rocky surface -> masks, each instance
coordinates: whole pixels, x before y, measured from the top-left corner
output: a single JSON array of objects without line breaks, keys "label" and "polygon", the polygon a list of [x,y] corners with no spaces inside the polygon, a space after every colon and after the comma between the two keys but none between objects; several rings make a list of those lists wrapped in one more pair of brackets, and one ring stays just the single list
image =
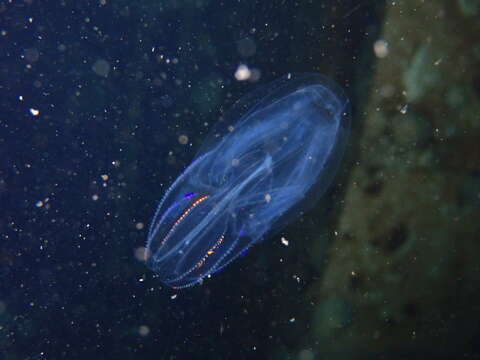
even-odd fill
[{"label": "rocky surface", "polygon": [[338,235],[333,242],[324,276],[309,289],[308,298],[314,305],[311,331],[304,343],[321,354],[350,359],[366,358],[374,354],[385,354],[389,359],[403,356],[414,350],[416,354],[436,355],[438,359],[468,352],[474,342],[472,338],[478,329],[480,265],[478,259],[480,252],[480,140],[480,24],[478,20],[480,1],[389,1],[386,8],[384,30],[374,49],[378,59],[370,98],[363,114],[363,133],[356,149],[343,209],[338,225]]}]

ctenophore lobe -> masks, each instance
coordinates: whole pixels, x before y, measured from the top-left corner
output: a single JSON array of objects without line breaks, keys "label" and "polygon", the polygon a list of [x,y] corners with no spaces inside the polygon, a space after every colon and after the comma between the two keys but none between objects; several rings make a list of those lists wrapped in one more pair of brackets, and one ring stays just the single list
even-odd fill
[{"label": "ctenophore lobe", "polygon": [[313,73],[285,76],[240,99],[212,130],[193,161],[166,192],[158,207],[151,224],[147,242],[147,264],[165,284],[175,288],[188,287],[219,271],[254,244],[272,235],[312,206],[330,185],[342,158],[350,125],[350,118],[347,98],[339,87],[325,77]]}]

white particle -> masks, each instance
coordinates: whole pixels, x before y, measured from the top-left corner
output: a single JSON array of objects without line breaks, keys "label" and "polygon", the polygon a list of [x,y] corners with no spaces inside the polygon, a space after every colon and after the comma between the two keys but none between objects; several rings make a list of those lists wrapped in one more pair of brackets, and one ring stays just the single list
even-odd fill
[{"label": "white particle", "polygon": [[178,142],[183,145],[186,145],[188,143],[189,139],[187,135],[180,135],[178,138]]},{"label": "white particle", "polygon": [[379,58],[384,58],[388,55],[389,51],[388,45],[387,41],[380,39],[381,40],[377,40],[374,44],[374,51],[375,55]]},{"label": "white particle", "polygon": [[248,67],[247,65],[242,64],[240,65],[239,65],[234,75],[237,80],[239,81],[243,81],[248,80],[251,76],[252,75],[251,71]]},{"label": "white particle", "polygon": [[144,325],[143,325],[139,327],[139,334],[142,336],[147,336],[150,332],[150,330],[148,326]]}]

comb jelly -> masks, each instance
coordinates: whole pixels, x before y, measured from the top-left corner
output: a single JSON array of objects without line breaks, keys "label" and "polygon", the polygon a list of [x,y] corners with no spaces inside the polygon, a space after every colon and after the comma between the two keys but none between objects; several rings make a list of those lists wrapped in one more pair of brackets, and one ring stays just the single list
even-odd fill
[{"label": "comb jelly", "polygon": [[312,206],[330,185],[339,166],[343,154],[350,125],[348,101],[341,88],[325,77],[315,74],[298,74],[285,76],[240,99],[224,117],[213,128],[191,164],[178,177],[164,195],[155,213],[149,230],[146,248],[146,263],[159,277],[163,283],[174,288],[188,287],[219,271],[252,246],[272,235]]}]

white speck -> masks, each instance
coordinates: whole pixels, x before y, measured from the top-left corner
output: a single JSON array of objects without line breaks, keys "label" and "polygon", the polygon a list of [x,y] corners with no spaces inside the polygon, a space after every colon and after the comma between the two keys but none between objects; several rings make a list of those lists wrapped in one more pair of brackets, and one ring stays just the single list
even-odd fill
[{"label": "white speck", "polygon": [[402,114],[406,114],[408,109],[408,104],[405,104],[405,105],[401,107],[400,112]]},{"label": "white speck", "polygon": [[186,145],[188,143],[189,139],[187,135],[180,135],[178,138],[178,142],[183,145]]},{"label": "white speck", "polygon": [[252,73],[248,66],[246,65],[240,64],[242,65],[239,65],[234,75],[237,80],[239,81],[243,81],[247,80],[251,77]]},{"label": "white speck", "polygon": [[388,44],[385,40],[379,39],[381,40],[377,40],[374,44],[374,51],[375,55],[379,58],[385,58],[388,54],[389,53]]},{"label": "white speck", "polygon": [[281,237],[281,241],[284,246],[288,246],[289,245],[289,241],[284,237]]},{"label": "white speck", "polygon": [[148,326],[144,325],[143,325],[139,327],[139,334],[142,336],[147,336],[150,332],[150,330]]},{"label": "white speck", "polygon": [[33,116],[37,116],[41,113],[40,112],[38,109],[30,108],[30,112]]}]

